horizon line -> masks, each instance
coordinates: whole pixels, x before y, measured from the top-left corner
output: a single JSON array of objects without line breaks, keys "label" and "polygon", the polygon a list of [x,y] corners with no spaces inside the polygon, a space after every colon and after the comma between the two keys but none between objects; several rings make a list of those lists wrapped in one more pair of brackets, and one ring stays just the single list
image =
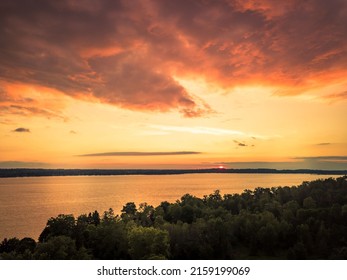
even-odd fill
[{"label": "horizon line", "polygon": [[0,168],[0,178],[27,177],[40,177],[63,176],[102,176],[135,175],[172,175],[195,174],[209,174],[207,173],[220,174],[301,174],[324,175],[336,175],[347,176],[347,170],[330,170],[308,169],[284,169],[258,168],[229,169],[225,168],[186,169],[63,169],[27,168]]}]

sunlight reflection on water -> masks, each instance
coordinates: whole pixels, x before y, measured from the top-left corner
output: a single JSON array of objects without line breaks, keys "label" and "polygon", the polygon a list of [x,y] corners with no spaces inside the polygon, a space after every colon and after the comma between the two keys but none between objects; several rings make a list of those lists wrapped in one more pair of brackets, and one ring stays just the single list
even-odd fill
[{"label": "sunlight reflection on water", "polygon": [[304,181],[309,181],[320,178],[338,177],[334,176],[299,174],[185,174],[181,175],[139,175],[117,176],[86,176],[7,178],[0,179],[0,241],[5,237],[16,237],[21,238],[28,236],[37,239],[49,218],[62,214],[72,214],[76,216],[97,210],[100,214],[111,207],[118,213],[127,202],[135,202],[137,206],[143,202],[156,206],[163,201],[174,202],[185,194],[189,193],[198,197],[202,197],[211,193],[215,190],[220,189],[222,195],[228,193],[240,193],[245,189],[252,189],[259,187],[291,186],[300,184]]}]

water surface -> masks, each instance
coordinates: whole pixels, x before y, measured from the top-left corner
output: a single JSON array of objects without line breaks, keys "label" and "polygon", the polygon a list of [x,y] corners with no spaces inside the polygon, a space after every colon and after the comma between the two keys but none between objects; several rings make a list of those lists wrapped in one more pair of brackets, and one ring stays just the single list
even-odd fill
[{"label": "water surface", "polygon": [[187,193],[200,197],[207,195],[218,189],[224,194],[229,193],[240,193],[245,189],[252,189],[259,187],[291,186],[300,184],[304,181],[309,181],[320,178],[336,177],[338,176],[299,174],[225,174],[216,173],[212,174],[153,175],[102,176],[82,176],[3,178],[0,179],[0,241],[6,237],[15,237],[22,238],[27,236],[37,239],[49,218],[62,214],[72,214],[76,216],[96,210],[100,213],[112,207],[117,214],[127,202],[134,202],[138,205],[143,202],[156,206],[163,201],[174,202]]}]

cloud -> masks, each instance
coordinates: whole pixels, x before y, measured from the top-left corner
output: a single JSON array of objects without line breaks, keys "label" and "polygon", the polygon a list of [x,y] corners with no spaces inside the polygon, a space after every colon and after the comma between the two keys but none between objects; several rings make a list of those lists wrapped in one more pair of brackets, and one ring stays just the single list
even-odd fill
[{"label": "cloud", "polygon": [[326,169],[347,170],[347,156],[312,156],[310,157],[296,157],[293,159],[299,160],[299,164],[300,164],[306,168],[317,169]]},{"label": "cloud", "polygon": [[328,95],[323,96],[323,98],[332,101],[330,102],[341,101],[346,101],[347,99],[347,91],[344,91],[344,92],[328,94]]},{"label": "cloud", "polygon": [[317,146],[327,146],[332,144],[333,143],[324,142],[323,143],[319,143],[315,145]]},{"label": "cloud", "polygon": [[[224,136],[250,137],[251,139],[255,140],[259,139],[264,140],[281,137],[282,136],[276,135],[262,135],[250,133],[243,132],[243,131],[227,129],[222,128],[218,128],[199,126],[194,126],[190,127],[182,126],[160,125],[153,124],[148,126],[151,127],[149,128],[158,130],[160,133],[163,132],[166,134],[172,132],[186,133],[197,134],[207,135]],[[239,144],[239,146],[255,146],[253,145],[247,145],[238,141],[234,140],[235,143]],[[149,132],[152,133],[154,132]]]},{"label": "cloud", "polygon": [[300,157],[292,158],[296,161],[249,161],[241,162],[237,161],[221,162],[214,162],[213,165],[224,165],[230,168],[251,168],[258,169],[256,168],[289,169],[305,169],[328,170],[347,170],[347,156],[323,156],[319,157]]},{"label": "cloud", "polygon": [[48,163],[40,162],[33,162],[15,161],[0,161],[0,168],[47,168],[51,167]]},{"label": "cloud", "polygon": [[[7,82],[35,85],[53,89],[75,98],[94,100],[133,110],[166,112],[176,110],[186,117],[200,117],[213,112],[209,105],[186,90],[174,77],[198,77],[227,88],[247,84],[276,85],[295,89],[285,94],[298,94],[308,88],[336,82],[346,76],[347,62],[347,2],[343,0],[274,1],[208,0],[204,1],[186,0],[169,1],[153,0],[135,0],[131,2],[123,0],[105,1],[72,1],[68,0],[54,1],[39,0],[35,1],[3,0],[0,4],[0,62],[0,79]],[[346,99],[344,93],[331,98]]]},{"label": "cloud", "polygon": [[[59,107],[62,107],[61,100],[58,102],[56,98],[52,99],[51,93],[49,93],[49,90],[41,88],[31,88],[29,89],[22,85],[11,86],[7,83],[5,83],[6,87],[1,87],[1,81],[0,84],[0,116],[17,115],[26,117],[31,116],[42,116],[50,119],[54,118],[66,121],[69,119],[60,112]],[[33,92],[40,91],[40,100],[32,97],[27,95],[33,95]]]},{"label": "cloud", "polygon": [[77,134],[77,132],[73,130],[69,130],[71,131],[68,133],[73,134]]},{"label": "cloud", "polygon": [[14,131],[13,129],[13,132],[17,132],[21,133],[25,132],[23,133],[30,133],[30,129],[21,127],[18,128],[17,127]]},{"label": "cloud", "polygon": [[294,159],[308,160],[308,161],[312,160],[313,161],[347,161],[347,156],[314,156],[316,157],[312,156],[314,157],[295,157]]},{"label": "cloud", "polygon": [[67,122],[68,118],[62,115],[60,115],[54,112],[44,109],[37,108],[28,106],[22,106],[16,105],[2,106],[0,104],[0,115],[6,115],[10,113],[11,114],[25,116],[43,116],[49,119],[54,118],[55,118],[59,119]]},{"label": "cloud", "polygon": [[236,140],[234,140],[234,144],[235,142],[238,146],[242,147],[246,147],[249,146],[244,143],[240,142]]},{"label": "cloud", "polygon": [[246,134],[240,131],[225,129],[218,128],[204,127],[198,126],[192,127],[176,126],[156,125],[150,125],[150,127],[156,129],[164,131],[179,132],[186,132],[194,134],[218,135],[235,135],[242,136]]},{"label": "cloud", "polygon": [[86,157],[90,157],[109,156],[166,156],[185,155],[192,155],[201,154],[200,152],[188,151],[176,151],[174,152],[109,152],[101,153],[85,154],[79,155],[77,156]]}]

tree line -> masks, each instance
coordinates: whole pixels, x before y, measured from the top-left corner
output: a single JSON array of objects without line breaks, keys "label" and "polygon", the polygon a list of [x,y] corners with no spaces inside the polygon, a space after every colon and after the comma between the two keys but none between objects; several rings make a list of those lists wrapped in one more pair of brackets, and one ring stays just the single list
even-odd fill
[{"label": "tree line", "polygon": [[331,175],[345,175],[347,172],[346,170],[322,170],[302,169],[292,170],[294,169],[284,170],[264,168],[251,169],[253,168],[239,169],[216,168],[204,169],[41,169],[19,168],[12,168],[4,169],[0,169],[0,178],[22,177],[61,176],[105,176],[128,175],[166,175],[189,174],[223,173],[253,174],[308,174]]},{"label": "tree line", "polygon": [[28,237],[22,239],[14,238],[4,239],[0,244],[0,259],[347,259],[347,176],[338,178],[303,182],[300,186],[286,187],[260,188],[244,191],[240,194],[222,194],[218,190],[201,198],[186,194],[174,203],[163,201],[156,207],[143,203],[138,206],[131,202],[125,203],[119,216],[110,209],[101,214],[96,211],[78,216],[62,214],[48,220],[37,241]]}]

